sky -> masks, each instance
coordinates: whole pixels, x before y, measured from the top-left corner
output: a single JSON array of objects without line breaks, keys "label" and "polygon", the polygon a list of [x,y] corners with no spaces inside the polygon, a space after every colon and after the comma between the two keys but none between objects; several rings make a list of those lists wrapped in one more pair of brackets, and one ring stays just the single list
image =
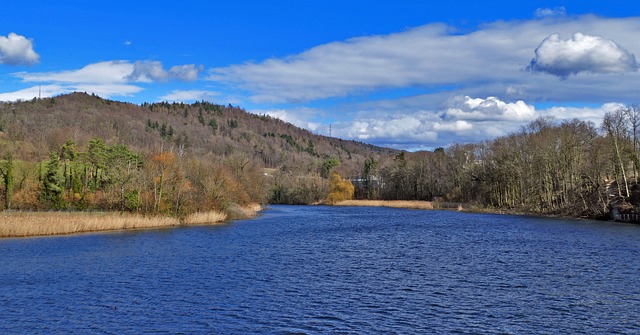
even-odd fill
[{"label": "sky", "polygon": [[108,99],[135,103],[168,101],[189,103],[202,100],[239,106],[252,113],[272,115],[318,134],[408,150],[431,150],[453,144],[485,141],[514,132],[539,117],[552,117],[560,121],[576,118],[600,124],[605,113],[640,101],[640,3],[626,0],[592,1],[386,1],[325,0],[321,1],[129,1],[8,1],[0,12],[0,101],[29,100],[39,96],[49,97],[76,91],[92,93]]}]

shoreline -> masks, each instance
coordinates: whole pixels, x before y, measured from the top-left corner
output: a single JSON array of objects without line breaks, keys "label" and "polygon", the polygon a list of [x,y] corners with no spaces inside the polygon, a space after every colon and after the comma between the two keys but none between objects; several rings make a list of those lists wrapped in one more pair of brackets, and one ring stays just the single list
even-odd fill
[{"label": "shoreline", "polygon": [[115,212],[0,212],[0,238],[14,238],[65,235],[96,232],[166,228],[182,226],[209,225],[221,225],[233,220],[253,218],[262,210],[262,206],[255,204],[251,205],[234,207],[232,218],[227,213],[215,211],[193,213],[182,219],[164,216],[145,216],[138,214]]},{"label": "shoreline", "polygon": [[370,207],[378,207],[401,208],[408,209],[431,210],[469,211],[468,205],[466,207],[461,203],[452,203],[431,201],[413,200],[344,200],[333,205],[336,206]]},{"label": "shoreline", "polygon": [[387,207],[394,208],[417,209],[428,210],[437,209],[433,206],[433,202],[428,201],[406,200],[344,200],[333,204],[334,206],[355,207]]},{"label": "shoreline", "polygon": [[[560,215],[535,213],[481,208],[465,203],[443,202],[436,201],[400,200],[345,200],[332,205],[336,206],[371,207],[382,207],[427,210],[440,210],[484,214],[510,215],[525,216],[531,216],[545,218],[554,218],[577,219],[600,221],[613,221],[604,219],[580,217],[567,215]],[[633,222],[626,222],[628,223],[637,224]]]}]

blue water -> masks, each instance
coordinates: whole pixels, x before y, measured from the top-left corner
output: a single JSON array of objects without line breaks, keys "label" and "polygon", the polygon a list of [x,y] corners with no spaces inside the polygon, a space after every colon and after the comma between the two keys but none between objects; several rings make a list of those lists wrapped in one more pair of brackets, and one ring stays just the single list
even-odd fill
[{"label": "blue water", "polygon": [[259,218],[217,227],[206,226],[155,230],[103,233],[56,237],[0,240],[0,334],[138,334],[143,333],[240,334],[640,334],[640,226],[602,222],[399,209],[274,206]]}]

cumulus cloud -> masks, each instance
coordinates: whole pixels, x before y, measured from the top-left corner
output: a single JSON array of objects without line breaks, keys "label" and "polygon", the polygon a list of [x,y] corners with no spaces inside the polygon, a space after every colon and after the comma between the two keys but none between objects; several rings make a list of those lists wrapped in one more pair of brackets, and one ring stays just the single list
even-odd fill
[{"label": "cumulus cloud", "polygon": [[332,124],[334,136],[366,142],[388,147],[412,150],[428,149],[448,145],[452,143],[462,143],[479,141],[506,134],[510,130],[518,129],[516,123],[509,124],[502,121],[478,121],[456,120],[447,119],[442,117],[442,111],[432,110],[412,113],[394,113],[385,115],[372,113],[357,118],[352,121],[343,121]]},{"label": "cumulus cloud", "polygon": [[270,115],[323,135],[329,135],[329,126],[333,137],[362,141],[383,146],[413,150],[443,147],[453,143],[461,143],[476,142],[501,136],[517,130],[524,125],[541,115],[532,107],[521,101],[505,102],[494,97],[478,98],[463,96],[450,99],[446,107],[427,109],[418,107],[421,102],[415,101],[408,104],[401,101],[395,101],[395,106],[387,104],[387,100],[360,106],[360,110],[349,115],[343,113],[340,120],[331,119],[319,120],[317,116],[328,112],[322,110],[298,108],[294,109],[282,109],[252,112]]},{"label": "cumulus cloud", "polygon": [[337,123],[337,133],[351,139],[366,141],[389,141],[392,139],[406,143],[411,142],[429,142],[434,141],[437,137],[437,133],[432,129],[429,116],[424,114],[419,114],[415,115],[395,115],[394,117],[377,119],[372,118],[364,119],[359,119],[349,124],[341,123]]},{"label": "cumulus cloud", "polygon": [[608,102],[610,103],[605,103],[599,106],[591,107],[558,106],[550,107],[539,111],[541,116],[549,116],[559,120],[570,120],[576,118],[585,121],[589,121],[597,125],[601,124],[606,113],[622,108],[626,105],[614,102]]},{"label": "cumulus cloud", "polygon": [[13,33],[9,33],[7,37],[3,36],[0,36],[0,64],[13,65],[30,65],[39,62],[39,55],[34,50],[32,41],[23,36]]},{"label": "cumulus cloud", "polygon": [[638,65],[634,55],[613,41],[597,36],[575,33],[571,39],[561,40],[559,34],[553,34],[543,40],[535,51],[535,58],[532,59],[528,68],[532,71],[543,72],[565,78],[580,73],[623,73],[637,71]]},{"label": "cumulus cloud", "polygon": [[373,105],[369,105],[370,110],[355,116],[353,121],[341,121],[333,124],[333,135],[344,138],[363,141],[375,144],[397,148],[414,150],[444,147],[454,143],[480,142],[517,131],[539,117],[552,117],[559,121],[577,119],[593,122],[596,126],[600,124],[606,112],[618,109],[624,105],[620,103],[605,103],[600,105],[575,107],[555,106],[538,109],[521,101],[506,102],[494,97],[478,98],[465,96],[451,98],[445,107],[426,110],[416,107],[412,109],[399,103],[397,110],[390,110],[388,105],[382,104],[377,108]]},{"label": "cumulus cloud", "polygon": [[485,99],[479,98],[472,98],[468,96],[459,96],[454,98],[449,102],[450,106],[443,114],[444,119],[479,121],[529,121],[534,120],[537,116],[534,106],[528,105],[523,101],[519,101],[511,103],[504,102],[495,97],[489,97]]}]

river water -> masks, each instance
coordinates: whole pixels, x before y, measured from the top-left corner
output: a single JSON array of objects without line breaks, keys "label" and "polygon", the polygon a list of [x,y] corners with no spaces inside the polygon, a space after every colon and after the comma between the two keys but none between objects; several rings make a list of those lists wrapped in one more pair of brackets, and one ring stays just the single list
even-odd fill
[{"label": "river water", "polygon": [[206,226],[140,231],[127,231],[55,237],[0,240],[0,334],[138,334],[142,333],[249,334],[640,334],[640,226],[604,222],[401,209],[273,206],[260,217],[223,226]]}]

